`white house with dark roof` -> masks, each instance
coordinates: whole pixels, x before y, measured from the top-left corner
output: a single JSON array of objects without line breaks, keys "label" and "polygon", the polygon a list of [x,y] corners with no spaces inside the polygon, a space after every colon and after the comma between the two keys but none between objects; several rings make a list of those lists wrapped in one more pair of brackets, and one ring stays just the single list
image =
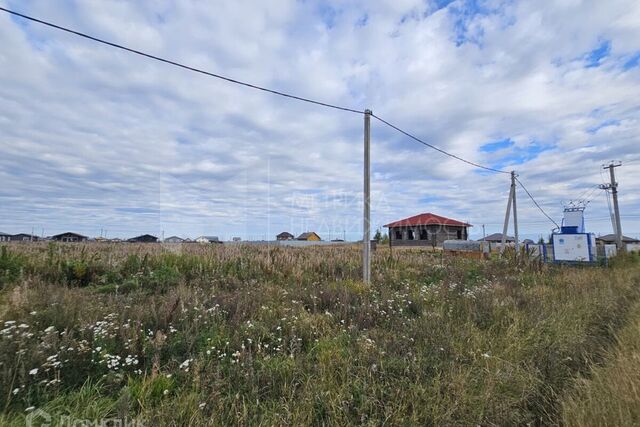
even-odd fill
[{"label": "white house with dark roof", "polygon": [[183,243],[184,241],[185,240],[177,236],[172,236],[165,239],[164,238],[164,243]]},{"label": "white house with dark roof", "polygon": [[[501,243],[502,241],[503,234],[501,233],[493,233],[479,240],[483,241],[495,243]],[[505,240],[507,243],[511,243],[515,242],[515,238],[512,236],[507,235]]]},{"label": "white house with dark roof", "polygon": [[221,242],[218,237],[219,236],[201,236],[195,239],[195,241],[199,243],[221,243]]}]

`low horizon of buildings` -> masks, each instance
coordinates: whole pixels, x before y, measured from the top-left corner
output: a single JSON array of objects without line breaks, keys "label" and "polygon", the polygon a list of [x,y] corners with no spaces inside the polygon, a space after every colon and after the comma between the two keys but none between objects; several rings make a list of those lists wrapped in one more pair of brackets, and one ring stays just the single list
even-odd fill
[{"label": "low horizon of buildings", "polygon": [[[388,228],[388,233],[381,239],[380,228],[376,233],[378,238],[373,240],[388,240],[392,246],[434,246],[441,246],[445,240],[472,240],[468,229],[474,226],[466,222],[427,212],[385,224],[381,228]],[[45,237],[36,235],[32,233],[22,233],[12,234],[0,231],[0,242],[25,242],[54,241],[67,243],[82,242],[98,242],[163,243],[169,244],[190,243],[219,244],[224,242],[231,243],[252,242],[269,242],[267,238],[242,240],[239,236],[225,241],[214,235],[204,235],[194,238],[173,235],[163,239],[151,234],[144,234],[129,238],[107,238],[102,236],[93,238],[70,231]],[[300,233],[297,237],[289,231],[283,231],[274,236],[276,242],[321,242],[325,243],[334,242],[347,242],[346,235],[342,238],[330,239],[326,241],[315,231],[307,231]],[[502,233],[498,232],[477,238],[476,241],[483,241],[493,243],[502,243]],[[615,238],[614,234],[596,235],[596,241],[601,244],[615,243]],[[640,239],[624,236],[623,241],[628,244],[640,245]],[[513,236],[507,235],[505,240],[509,243],[516,241]],[[534,243],[532,239],[521,238],[521,243]],[[362,241],[359,239],[352,242]]]}]

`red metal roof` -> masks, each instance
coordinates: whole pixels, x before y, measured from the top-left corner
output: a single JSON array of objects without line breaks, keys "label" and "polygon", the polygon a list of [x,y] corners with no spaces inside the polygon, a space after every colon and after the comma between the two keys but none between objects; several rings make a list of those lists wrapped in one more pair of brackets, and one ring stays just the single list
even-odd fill
[{"label": "red metal roof", "polygon": [[472,225],[467,223],[448,218],[430,213],[423,213],[418,215],[417,215],[387,224],[383,226],[386,227],[412,226],[427,225],[443,225],[460,226],[471,227]]}]

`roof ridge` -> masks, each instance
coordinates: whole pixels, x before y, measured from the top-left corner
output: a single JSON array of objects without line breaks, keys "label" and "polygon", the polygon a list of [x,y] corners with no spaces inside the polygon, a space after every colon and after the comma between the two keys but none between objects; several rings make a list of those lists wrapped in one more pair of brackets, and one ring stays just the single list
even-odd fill
[{"label": "roof ridge", "polygon": [[[396,226],[423,225],[441,225],[460,226],[471,227],[472,225],[463,221],[458,220],[429,212],[426,212],[415,215],[383,225],[385,227]],[[434,220],[430,224],[430,220]],[[424,222],[424,224],[419,223]]]}]

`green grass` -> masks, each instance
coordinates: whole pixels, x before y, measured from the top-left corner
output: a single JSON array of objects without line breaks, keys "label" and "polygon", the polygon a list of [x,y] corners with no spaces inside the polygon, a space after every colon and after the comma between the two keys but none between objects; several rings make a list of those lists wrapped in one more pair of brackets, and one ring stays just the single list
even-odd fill
[{"label": "green grass", "polygon": [[576,380],[575,387],[571,392],[566,394],[562,401],[562,418],[565,426],[635,426],[640,425],[640,304],[636,304],[631,312],[629,322],[620,332],[617,336],[617,345],[609,352],[603,363],[593,363],[592,368],[585,377]]},{"label": "green grass", "polygon": [[395,251],[393,259],[384,248],[374,254],[372,285],[360,282],[360,254],[356,248],[290,248],[105,244],[69,245],[32,244],[4,246],[0,258],[0,328],[0,404],[3,409],[0,424],[19,425],[32,407],[76,419],[113,417],[144,420],[150,425],[354,425],[509,425],[561,423],[568,407],[564,396],[574,393],[576,378],[592,375],[594,363],[603,363],[616,344],[615,333],[627,327],[629,311],[639,303],[640,266],[634,257],[614,264],[611,268],[578,268],[514,264],[505,260],[477,261],[443,258],[438,254],[419,251]]}]

